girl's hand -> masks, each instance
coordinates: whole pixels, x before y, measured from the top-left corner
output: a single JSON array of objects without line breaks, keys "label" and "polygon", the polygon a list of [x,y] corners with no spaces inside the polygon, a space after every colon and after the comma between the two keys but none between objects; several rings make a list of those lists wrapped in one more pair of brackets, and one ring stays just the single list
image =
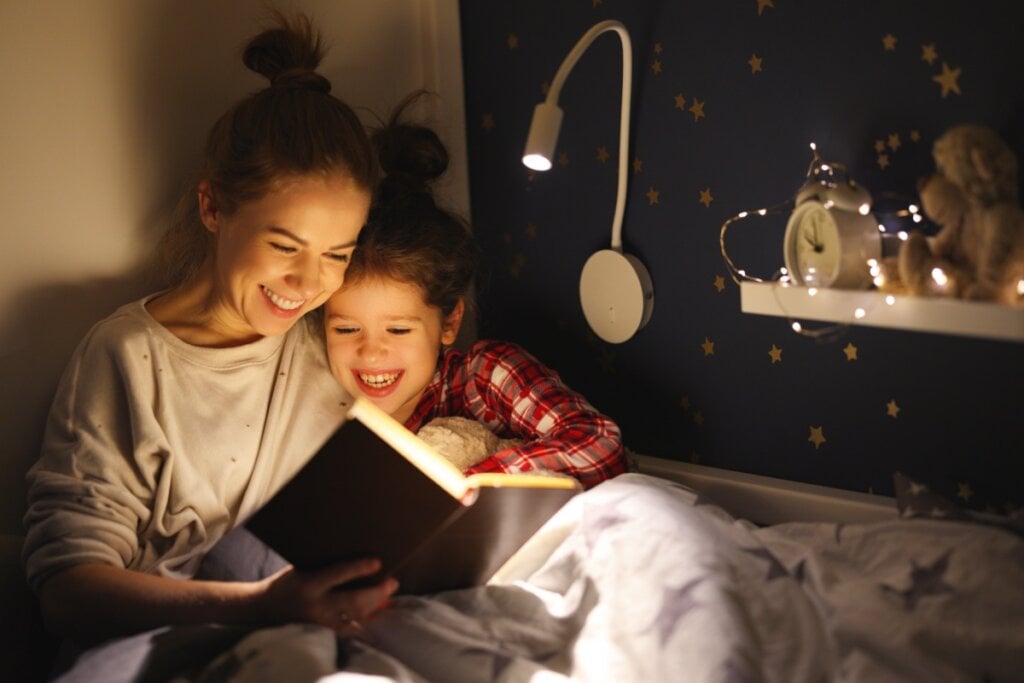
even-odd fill
[{"label": "girl's hand", "polygon": [[377,559],[364,559],[330,566],[320,570],[302,572],[289,567],[261,581],[263,588],[258,599],[259,609],[267,621],[278,623],[291,622],[310,622],[325,626],[344,636],[351,635],[362,629],[361,623],[382,607],[399,586],[393,578],[387,578],[369,586],[345,589],[344,584],[359,578],[370,576],[379,571],[380,563]]}]

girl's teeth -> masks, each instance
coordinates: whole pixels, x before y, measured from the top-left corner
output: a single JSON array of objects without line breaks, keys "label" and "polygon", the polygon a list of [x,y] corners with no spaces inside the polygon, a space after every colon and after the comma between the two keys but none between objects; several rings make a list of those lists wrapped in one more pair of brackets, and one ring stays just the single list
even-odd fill
[{"label": "girl's teeth", "polygon": [[301,300],[294,301],[280,296],[265,286],[262,286],[263,291],[267,296],[275,305],[284,310],[293,310],[301,306],[304,302]]},{"label": "girl's teeth", "polygon": [[369,385],[375,388],[382,388],[390,385],[395,382],[400,373],[372,374],[359,373],[360,380]]}]

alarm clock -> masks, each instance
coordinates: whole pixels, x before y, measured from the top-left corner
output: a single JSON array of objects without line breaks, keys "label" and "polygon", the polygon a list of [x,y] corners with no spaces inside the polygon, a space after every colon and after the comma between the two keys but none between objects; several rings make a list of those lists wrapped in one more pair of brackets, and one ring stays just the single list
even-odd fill
[{"label": "alarm clock", "polygon": [[873,281],[868,261],[881,259],[881,238],[877,221],[870,212],[871,200],[866,190],[851,180],[835,183],[809,182],[797,193],[794,209],[788,219],[784,235],[784,262],[792,280],[798,284],[811,287],[828,287],[846,289],[864,289],[870,287]]}]

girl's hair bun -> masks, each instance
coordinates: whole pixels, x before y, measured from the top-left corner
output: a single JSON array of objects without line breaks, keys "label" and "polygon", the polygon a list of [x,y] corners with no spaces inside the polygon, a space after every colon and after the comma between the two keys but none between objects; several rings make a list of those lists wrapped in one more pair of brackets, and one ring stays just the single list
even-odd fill
[{"label": "girl's hair bun", "polygon": [[440,177],[446,171],[449,161],[447,150],[435,132],[428,127],[398,123],[393,119],[390,124],[376,133],[374,139],[378,152],[380,166],[386,175],[384,183],[397,189],[426,192],[430,183]]}]

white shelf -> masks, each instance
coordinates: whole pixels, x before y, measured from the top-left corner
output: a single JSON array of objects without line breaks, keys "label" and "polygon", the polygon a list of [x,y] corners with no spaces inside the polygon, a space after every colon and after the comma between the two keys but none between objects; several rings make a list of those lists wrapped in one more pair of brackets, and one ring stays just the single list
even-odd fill
[{"label": "white shelf", "polygon": [[[1024,342],[1024,309],[991,303],[969,302],[955,299],[918,297],[893,295],[894,303],[886,303],[886,294],[873,290],[861,291],[820,288],[812,297],[807,287],[785,286],[775,283],[742,282],[740,286],[742,312],[783,317],[799,320],[811,320],[989,339],[1004,341]],[[854,313],[858,308],[864,311],[863,317],[857,318]]]}]

